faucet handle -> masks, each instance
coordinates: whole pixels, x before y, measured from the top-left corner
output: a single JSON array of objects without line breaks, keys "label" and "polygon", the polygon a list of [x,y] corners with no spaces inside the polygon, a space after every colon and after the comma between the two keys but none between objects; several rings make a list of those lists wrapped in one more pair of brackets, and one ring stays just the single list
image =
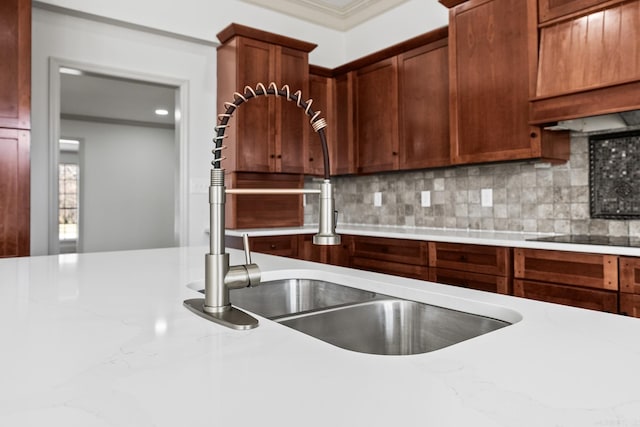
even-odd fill
[{"label": "faucet handle", "polygon": [[245,255],[245,260],[247,265],[252,264],[251,257],[249,239],[248,233],[243,233],[242,235],[243,243],[243,247]]}]

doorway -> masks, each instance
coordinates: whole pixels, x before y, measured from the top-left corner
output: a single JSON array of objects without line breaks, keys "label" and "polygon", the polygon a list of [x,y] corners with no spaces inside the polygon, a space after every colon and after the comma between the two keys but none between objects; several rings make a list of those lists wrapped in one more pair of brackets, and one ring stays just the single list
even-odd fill
[{"label": "doorway", "polygon": [[182,245],[186,227],[185,196],[183,189],[186,181],[185,155],[186,140],[181,123],[185,120],[184,101],[184,84],[166,79],[102,69],[88,65],[51,59],[50,69],[51,85],[51,125],[53,138],[51,150],[50,227],[49,250],[50,254],[158,248]]}]

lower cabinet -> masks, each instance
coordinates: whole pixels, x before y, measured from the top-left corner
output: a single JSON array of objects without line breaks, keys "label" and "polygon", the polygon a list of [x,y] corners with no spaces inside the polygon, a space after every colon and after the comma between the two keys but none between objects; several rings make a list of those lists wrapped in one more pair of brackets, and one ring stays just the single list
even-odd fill
[{"label": "lower cabinet", "polygon": [[619,262],[620,286],[620,313],[626,315],[636,317],[640,317],[640,258],[624,257],[620,257]]},{"label": "lower cabinet", "polygon": [[[250,237],[250,251],[255,252],[294,258],[298,258],[298,235],[281,235],[277,236],[270,236]],[[225,242],[227,247],[241,250],[244,249],[242,238],[237,236],[226,236]]]},{"label": "lower cabinet", "polygon": [[618,256],[595,254],[519,248],[514,250],[514,295],[549,302],[615,313],[618,312]]},{"label": "lower cabinet", "polygon": [[424,280],[429,280],[428,255],[428,245],[425,241],[389,238],[361,236],[352,236],[350,255],[350,266],[354,268]]},{"label": "lower cabinet", "polygon": [[505,294],[511,294],[512,269],[511,248],[495,246],[460,244],[439,242],[429,242],[429,254],[430,280],[435,282],[459,286],[468,288]]}]

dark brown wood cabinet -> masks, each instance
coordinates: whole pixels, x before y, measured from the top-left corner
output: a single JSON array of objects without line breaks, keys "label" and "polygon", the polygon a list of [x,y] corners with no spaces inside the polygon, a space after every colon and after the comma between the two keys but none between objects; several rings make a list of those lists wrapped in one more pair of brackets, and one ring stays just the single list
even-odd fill
[{"label": "dark brown wood cabinet", "polygon": [[355,84],[355,98],[357,162],[357,172],[362,173],[368,173],[394,170],[398,168],[399,155],[398,148],[399,137],[398,124],[398,57],[391,57],[357,70]]},{"label": "dark brown wood cabinet", "polygon": [[350,71],[337,75],[334,80],[335,86],[335,120],[336,132],[335,142],[331,144],[332,148],[331,167],[332,171],[332,175],[346,175],[356,173],[355,146],[355,131],[354,127],[355,117],[354,85],[355,75],[355,71]]},{"label": "dark brown wood cabinet", "polygon": [[516,248],[514,252],[514,295],[529,298],[579,307],[618,313],[618,260],[617,256],[584,253]]},{"label": "dark brown wood cabinet", "polygon": [[[298,227],[303,225],[304,217],[302,195],[280,195],[276,194],[260,195],[241,195],[227,194],[225,209],[226,227],[232,229],[283,227]],[[234,172],[225,175],[225,183],[227,188],[269,188],[282,189],[303,187],[303,175],[269,174],[238,172]]]},{"label": "dark brown wood cabinet", "polygon": [[635,317],[640,317],[640,258],[632,257],[619,257],[619,264],[620,288],[620,313]]},{"label": "dark brown wood cabinet", "polygon": [[[227,160],[222,164],[228,171],[304,173],[303,153],[308,136],[305,126],[310,126],[303,111],[293,102],[288,102],[282,97],[271,96],[252,99],[237,109],[226,133],[229,139],[225,153]],[[266,88],[273,81],[279,89],[288,84],[292,94],[299,89],[304,97],[308,92],[308,54],[316,45],[232,23],[217,35],[222,44],[217,49],[218,60],[217,101],[219,113],[225,111],[224,103],[233,101],[235,92],[243,93],[246,86],[254,88],[261,82]]]},{"label": "dark brown wood cabinet", "polygon": [[31,0],[7,0],[0,2],[0,257],[28,256],[30,252],[30,107],[31,83]]},{"label": "dark brown wood cabinet", "polygon": [[568,134],[551,134],[529,124],[529,100],[534,92],[537,61],[537,5],[535,0],[471,0],[450,9],[449,39],[451,131],[451,156],[454,163],[461,164],[535,158],[544,158],[551,161],[567,161],[569,152]]},{"label": "dark brown wood cabinet", "polygon": [[429,275],[428,262],[428,247],[426,241],[389,238],[361,236],[352,236],[350,267],[354,268],[419,279],[428,280]]},{"label": "dark brown wood cabinet", "polygon": [[[249,239],[251,252],[263,253],[267,254],[294,258],[298,258],[298,235],[281,235],[277,236],[266,236],[250,237]],[[244,250],[242,238],[237,236],[226,236],[225,243],[227,247]]]},{"label": "dark brown wood cabinet", "polygon": [[559,18],[560,17],[577,13],[589,8],[606,2],[611,0],[538,0],[539,21],[542,23]]},{"label": "dark brown wood cabinet", "polygon": [[399,73],[399,164],[398,168],[402,170],[445,166],[450,164],[449,101],[448,72],[449,68],[447,39],[444,38],[399,55],[398,61]]},{"label": "dark brown wood cabinet", "polygon": [[475,289],[506,294],[511,294],[512,270],[512,264],[511,249],[506,247],[462,244],[439,242],[429,242],[429,254],[430,280],[435,282],[455,285]]},{"label": "dark brown wood cabinet", "polygon": [[532,123],[549,123],[561,120],[632,110],[640,108],[640,60],[640,0],[616,2],[577,1],[563,3],[570,5],[596,5],[586,10],[588,14],[568,15],[542,25],[540,29],[539,68],[535,97],[532,101],[531,116]]},{"label": "dark brown wood cabinet", "polygon": [[[309,98],[313,99],[312,108],[316,112],[320,111],[321,115],[327,122],[325,133],[329,150],[330,164],[335,157],[332,152],[331,148],[335,147],[336,124],[334,100],[334,81],[331,76],[330,70],[321,69],[320,67],[311,66],[309,76]],[[324,176],[323,154],[320,139],[317,133],[313,130],[311,126],[307,126],[306,130],[308,143],[303,158],[305,159],[304,166],[305,175]]]}]

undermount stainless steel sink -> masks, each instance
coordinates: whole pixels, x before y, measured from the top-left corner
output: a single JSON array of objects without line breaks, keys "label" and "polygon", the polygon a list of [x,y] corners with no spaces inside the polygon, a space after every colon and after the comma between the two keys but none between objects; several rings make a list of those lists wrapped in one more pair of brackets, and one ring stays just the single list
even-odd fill
[{"label": "undermount stainless steel sink", "polygon": [[327,310],[306,315],[293,316],[278,321],[282,324],[339,347],[358,352],[382,355],[407,355],[424,353],[440,349],[510,325],[508,322],[407,300],[388,299],[374,301]]},{"label": "undermount stainless steel sink", "polygon": [[378,297],[378,294],[325,281],[306,279],[286,279],[281,280],[265,282],[256,287],[234,289],[230,291],[230,300],[233,305],[271,319],[276,319],[285,315],[308,312],[326,308],[368,301]]}]

